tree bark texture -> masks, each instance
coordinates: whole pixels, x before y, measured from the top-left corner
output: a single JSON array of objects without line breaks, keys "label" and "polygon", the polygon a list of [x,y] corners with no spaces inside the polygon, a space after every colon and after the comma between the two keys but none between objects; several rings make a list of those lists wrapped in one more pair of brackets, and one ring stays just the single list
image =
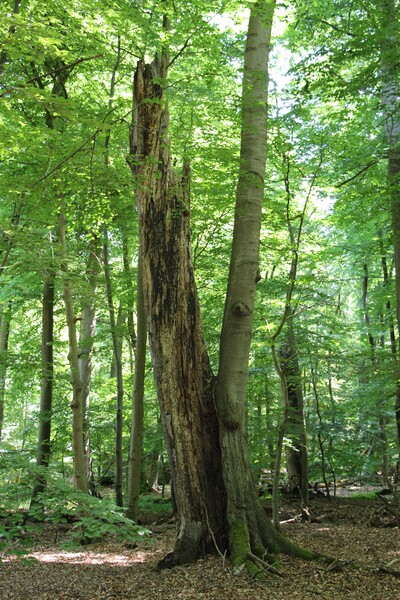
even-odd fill
[{"label": "tree bark texture", "polygon": [[[258,266],[258,252],[265,155],[265,148],[253,156],[250,148],[243,152],[236,215],[240,235],[235,237],[223,338],[222,376],[218,383],[220,396],[217,411],[214,400],[215,384],[206,349],[194,276],[190,242],[189,170],[186,164],[181,177],[172,171],[167,137],[168,113],[162,106],[167,57],[163,55],[148,66],[139,62],[135,74],[133,124],[131,131],[129,163],[136,181],[144,299],[148,322],[149,341],[176,501],[178,528],[174,551],[162,561],[161,566],[189,562],[217,547],[222,551],[228,548],[234,564],[251,563],[259,573],[259,569],[249,557],[251,551],[263,556],[266,548],[274,552],[281,550],[311,558],[317,555],[302,551],[272,528],[259,503],[251,473],[244,421],[248,354],[251,335],[253,305]],[[262,91],[253,101],[250,93],[244,108],[244,146],[255,144],[266,119],[266,74],[261,67],[260,48],[268,49],[273,4],[268,4],[267,14],[258,15],[259,5],[253,7],[247,52],[254,71],[246,73],[245,91],[259,80]],[[230,373],[228,344],[233,346],[234,373]],[[265,29],[259,30],[259,15],[265,23]],[[237,356],[243,343],[246,356]],[[241,375],[236,372],[243,368],[246,372]]]},{"label": "tree bark texture", "polygon": [[218,425],[213,399],[213,378],[205,345],[193,269],[190,244],[188,170],[187,166],[182,177],[172,171],[167,138],[168,113],[162,106],[162,83],[166,74],[166,56],[145,65],[138,62],[134,84],[134,125],[131,132],[131,149],[130,164],[136,181],[144,302],[147,315],[149,341],[174,489],[178,515],[178,531],[174,552],[164,560],[163,566],[191,561],[211,550],[215,541],[223,548],[225,531],[225,500],[218,440]]}]

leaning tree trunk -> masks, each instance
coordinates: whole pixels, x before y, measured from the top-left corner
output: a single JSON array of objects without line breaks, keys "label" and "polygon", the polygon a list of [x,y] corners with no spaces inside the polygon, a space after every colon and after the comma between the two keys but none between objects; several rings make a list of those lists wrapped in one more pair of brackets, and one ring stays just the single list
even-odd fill
[{"label": "leaning tree trunk", "polygon": [[165,78],[167,57],[163,55],[147,65],[138,62],[134,84],[134,125],[131,132],[131,168],[136,180],[144,301],[147,316],[149,341],[173,483],[178,514],[177,537],[174,551],[164,559],[163,566],[191,561],[211,550],[214,542],[224,548],[225,522],[225,500],[218,440],[218,425],[213,399],[213,378],[205,345],[196,288],[190,247],[188,167],[182,177],[172,172],[167,138],[168,112],[162,108],[162,82]]}]

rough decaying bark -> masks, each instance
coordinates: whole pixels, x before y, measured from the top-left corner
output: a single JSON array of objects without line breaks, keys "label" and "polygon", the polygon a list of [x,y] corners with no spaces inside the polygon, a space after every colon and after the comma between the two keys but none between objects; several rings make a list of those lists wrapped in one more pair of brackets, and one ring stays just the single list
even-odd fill
[{"label": "rough decaying bark", "polygon": [[213,378],[204,340],[191,257],[187,179],[188,170],[180,177],[172,171],[166,134],[169,114],[162,107],[162,82],[165,77],[166,56],[155,59],[151,65],[138,64],[135,76],[135,105],[134,124],[131,135],[131,167],[137,183],[137,203],[141,249],[144,301],[148,319],[148,333],[164,431],[175,492],[178,515],[178,533],[174,552],[165,559],[164,565],[193,560],[211,550],[215,541],[222,546],[225,529],[225,502],[218,445],[218,426],[213,400]]}]

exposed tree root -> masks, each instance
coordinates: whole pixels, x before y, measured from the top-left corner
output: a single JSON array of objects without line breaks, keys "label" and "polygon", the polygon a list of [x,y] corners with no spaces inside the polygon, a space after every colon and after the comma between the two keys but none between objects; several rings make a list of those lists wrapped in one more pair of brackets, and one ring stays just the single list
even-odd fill
[{"label": "exposed tree root", "polygon": [[263,531],[259,540],[258,536],[250,535],[248,524],[244,521],[237,520],[230,525],[229,548],[229,558],[235,569],[240,569],[245,568],[252,578],[263,579],[267,576],[284,577],[284,573],[281,572],[278,557],[279,553],[297,557],[309,561],[320,561],[331,565],[337,562],[334,558],[312,551],[306,549],[294,543],[281,533],[268,525]]},{"label": "exposed tree root", "polygon": [[[228,558],[234,572],[241,572],[244,568],[253,579],[264,580],[266,576],[285,577],[284,573],[280,570],[279,555],[284,554],[297,557],[309,561],[317,561],[328,563],[329,567],[339,562],[334,558],[306,549],[293,542],[274,528],[264,519],[258,531],[251,531],[246,519],[237,519],[230,524],[229,531],[228,550],[220,549],[208,524],[208,529],[211,534],[214,547],[225,563],[228,551]],[[166,555],[157,565],[158,569],[170,568],[189,563],[210,552],[213,548],[206,544],[199,545],[199,540],[193,540],[186,536],[178,538],[174,550]]]}]

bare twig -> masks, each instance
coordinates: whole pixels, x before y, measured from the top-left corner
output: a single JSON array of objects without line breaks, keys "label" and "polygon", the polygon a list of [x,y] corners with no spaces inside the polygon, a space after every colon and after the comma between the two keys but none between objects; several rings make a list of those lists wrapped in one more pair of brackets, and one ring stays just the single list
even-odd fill
[{"label": "bare twig", "polygon": [[285,574],[280,571],[277,569],[272,565],[266,562],[257,556],[250,552],[247,555],[248,558],[262,567],[262,572],[271,575],[282,578],[285,578]]}]

